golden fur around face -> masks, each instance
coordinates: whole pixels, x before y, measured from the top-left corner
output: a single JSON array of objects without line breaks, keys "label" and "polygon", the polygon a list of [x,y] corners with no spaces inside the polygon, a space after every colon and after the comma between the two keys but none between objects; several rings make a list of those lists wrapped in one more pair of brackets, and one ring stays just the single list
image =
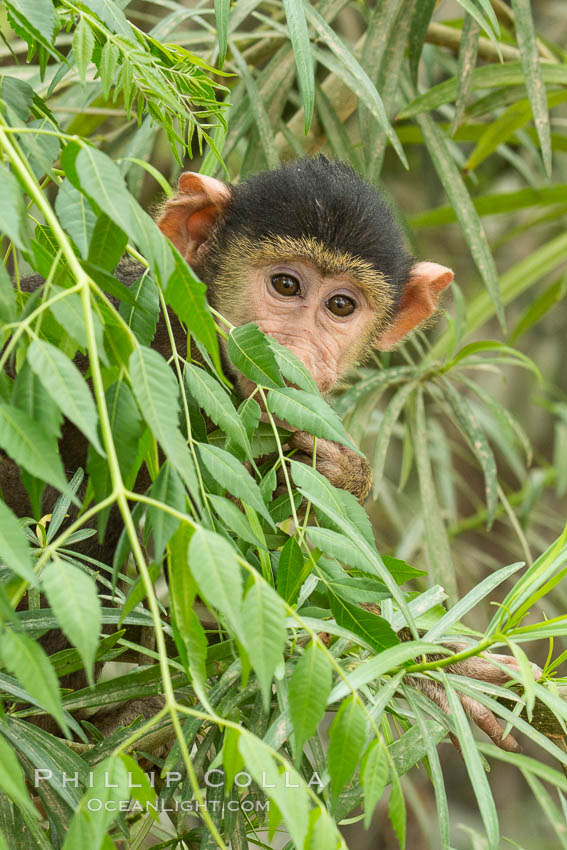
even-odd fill
[{"label": "golden fur around face", "polygon": [[389,315],[393,306],[391,289],[386,278],[369,263],[346,252],[340,252],[327,248],[315,238],[306,236],[298,238],[283,236],[266,237],[254,241],[240,234],[231,243],[220,259],[216,280],[216,287],[225,311],[229,315],[240,301],[240,293],[250,269],[293,260],[300,260],[308,262],[316,267],[322,276],[350,279],[360,287],[369,303],[376,311],[376,325],[381,324]]}]

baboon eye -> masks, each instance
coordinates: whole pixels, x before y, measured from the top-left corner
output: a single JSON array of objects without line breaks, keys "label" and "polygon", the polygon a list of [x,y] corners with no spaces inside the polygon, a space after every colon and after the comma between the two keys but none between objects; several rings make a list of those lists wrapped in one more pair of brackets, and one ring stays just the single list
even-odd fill
[{"label": "baboon eye", "polygon": [[299,294],[300,290],[300,285],[297,278],[289,274],[280,273],[271,276],[271,283],[274,289],[282,296],[294,296]]},{"label": "baboon eye", "polygon": [[327,301],[325,305],[330,312],[335,315],[341,317],[347,316],[352,314],[356,308],[355,302],[350,298],[344,295],[338,294]]}]

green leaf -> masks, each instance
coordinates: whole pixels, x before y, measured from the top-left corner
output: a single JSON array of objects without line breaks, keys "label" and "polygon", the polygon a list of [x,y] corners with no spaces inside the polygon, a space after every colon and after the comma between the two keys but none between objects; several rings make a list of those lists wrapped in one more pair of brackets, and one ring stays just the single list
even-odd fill
[{"label": "green leaf", "polygon": [[366,737],[366,718],[358,701],[354,696],[343,701],[330,727],[329,734],[328,767],[331,778],[332,797],[335,804],[341,791],[352,775],[360,760]]},{"label": "green leaf", "polygon": [[119,35],[126,40],[134,44],[136,43],[135,37],[130,24],[120,6],[111,0],[89,0],[88,9],[99,17],[106,25],[110,31]]},{"label": "green leaf", "polygon": [[60,491],[67,491],[67,481],[65,477],[61,460],[58,453],[57,442],[54,436],[48,434],[41,425],[37,423],[26,413],[10,404],[0,402],[0,447],[17,463],[32,475],[50,484]]},{"label": "green leaf", "polygon": [[497,587],[524,566],[524,562],[518,562],[500,569],[486,577],[453,606],[424,636],[424,640],[434,642],[450,631],[452,626],[459,622],[465,615],[483,599],[487,597]]},{"label": "green leaf", "polygon": [[435,0],[423,0],[414,6],[409,43],[409,62],[413,80],[416,84],[419,62],[428,28],[435,6]]},{"label": "green leaf", "polygon": [[468,721],[463,708],[454,689],[446,676],[442,674],[448,700],[450,712],[456,727],[456,732],[463,757],[479,807],[481,816],[487,835],[489,847],[493,850],[499,847],[499,832],[498,815],[480,755]]},{"label": "green leaf", "polygon": [[51,542],[61,527],[68,515],[69,508],[71,503],[71,494],[76,494],[82,484],[84,477],[84,473],[83,469],[79,467],[69,483],[69,494],[60,495],[53,506],[46,537],[47,543]]},{"label": "green leaf", "polygon": [[30,110],[34,100],[34,92],[32,87],[26,82],[16,77],[7,75],[2,75],[0,82],[0,97],[4,105],[13,110],[23,124],[29,119]]},{"label": "green leaf", "polygon": [[206,670],[206,661],[208,645],[207,635],[200,622],[195,610],[191,607],[181,613],[181,605],[175,605],[175,622],[183,641],[189,672],[194,689],[204,707],[208,706],[206,682],[207,675]]},{"label": "green leaf", "polygon": [[[450,202],[454,208],[473,258],[482,277],[493,302],[496,314],[502,327],[506,327],[497,269],[483,226],[476,212],[469,193],[458,168],[448,148],[445,137],[432,117],[428,114],[423,114],[417,117],[429,154]],[[411,91],[410,85],[405,85],[404,90]]]},{"label": "green leaf", "polygon": [[238,408],[238,414],[244,425],[247,434],[249,438],[253,436],[258,429],[260,422],[261,410],[260,406],[254,398],[248,397],[242,401]]},{"label": "green leaf", "polygon": [[138,407],[156,439],[187,487],[193,500],[200,506],[200,488],[192,456],[178,427],[179,403],[179,388],[173,372],[164,359],[157,351],[139,345],[131,354],[129,364],[132,386]]},{"label": "green leaf", "polygon": [[415,689],[408,687],[403,690],[408,703],[414,714],[428,758],[430,775],[435,794],[440,839],[443,850],[447,850],[450,846],[450,824],[447,800],[447,791],[435,739],[429,732],[425,712],[420,709]]},{"label": "green leaf", "polygon": [[218,67],[222,68],[225,60],[227,48],[227,40],[229,23],[230,9],[230,0],[214,0],[215,15],[217,31],[218,49],[219,53],[218,60]]},{"label": "green leaf", "polygon": [[253,456],[247,433],[242,420],[235,410],[228,393],[215,378],[203,369],[187,364],[184,375],[189,391],[210,419],[217,425],[243,449],[249,459]]},{"label": "green leaf", "polygon": [[290,387],[270,389],[267,396],[267,406],[269,411],[293,426],[306,431],[318,437],[341,443],[349,448],[357,454],[363,456],[361,452],[348,437],[338,416],[320,396]]},{"label": "green leaf", "polygon": [[265,710],[268,710],[270,703],[271,685],[274,671],[283,658],[283,650],[286,638],[286,630],[284,626],[285,611],[281,598],[264,582],[257,580],[248,591],[243,602],[241,612],[241,633],[243,642],[260,685]]},{"label": "green leaf", "polygon": [[132,305],[121,303],[119,309],[120,314],[132,330],[141,345],[150,346],[155,334],[160,311],[158,290],[155,283],[147,271],[128,288],[136,302]]},{"label": "green leaf", "polygon": [[311,466],[292,460],[290,464],[293,480],[304,497],[308,500],[313,502],[317,507],[322,506],[318,512],[319,518],[323,525],[329,525],[329,520],[331,516],[339,518],[339,522],[331,522],[331,527],[338,531],[344,531],[345,523],[349,524],[353,529],[363,537],[370,547],[374,548],[374,536],[368,516],[360,504],[352,494],[331,485],[327,478]]},{"label": "green leaf", "polygon": [[378,372],[374,372],[358,381],[336,400],[334,406],[339,415],[343,415],[356,407],[358,403],[366,401],[371,392],[375,398],[379,398],[384,389],[391,385],[407,382],[412,374],[412,368],[405,366],[400,367],[391,367]]},{"label": "green leaf", "polygon": [[72,42],[73,52],[82,85],[86,85],[86,70],[92,56],[95,43],[94,32],[83,16],[81,16],[74,32]]},{"label": "green leaf", "polygon": [[[98,217],[90,238],[88,250],[88,261],[98,267],[110,271],[114,270],[117,264],[124,253],[128,240],[127,234],[117,225],[115,221],[103,212]],[[130,299],[134,300],[133,294]]]},{"label": "green leaf", "polygon": [[[121,753],[119,757],[124,767],[127,767],[129,783],[132,799],[140,803],[145,810],[147,809],[153,819],[156,821],[160,818],[157,812],[157,797],[156,792],[150,783],[150,778],[133,758],[125,753]],[[145,806],[148,802],[152,806]]]},{"label": "green leaf", "polygon": [[[190,276],[189,268],[165,237],[152,219],[139,205],[127,190],[123,176],[117,165],[104,153],[93,147],[72,142],[66,146],[61,157],[62,166],[69,180],[89,196],[115,224],[117,228],[125,232],[143,251],[158,282],[165,288],[165,284],[170,278],[174,269],[174,254],[185,269],[185,275]],[[193,324],[201,318],[201,310],[197,315],[191,316],[190,309],[191,305],[187,304],[186,310]],[[202,332],[204,336],[210,329],[210,317],[207,325],[205,312]]]},{"label": "green leaf", "polygon": [[71,143],[65,149],[61,160],[63,168],[68,178],[77,188],[81,188],[88,196],[92,198],[105,214],[113,220],[117,226],[131,235],[132,231],[130,209],[130,197],[127,191],[123,177],[117,165],[107,156],[93,147],[87,146],[80,146],[76,143]]},{"label": "green leaf", "polygon": [[[151,487],[151,497],[156,500],[176,509],[180,513],[185,513],[185,493],[182,482],[173,465],[168,461],[162,465],[157,477]],[[154,557],[157,561],[161,560],[166,545],[178,527],[180,520],[166,511],[151,505],[148,509],[148,524],[152,531],[154,548]]]},{"label": "green leaf", "polygon": [[[361,551],[358,547],[352,545],[355,534],[351,536],[334,530],[317,526],[310,526],[306,529],[313,545],[345,564],[352,566],[371,574],[375,574],[369,553]],[[340,520],[339,516],[333,515],[333,520],[338,527]]]},{"label": "green leaf", "polygon": [[277,575],[277,588],[278,592],[283,599],[291,605],[296,602],[302,585],[309,574],[311,569],[311,563],[305,561],[300,548],[294,537],[290,537],[284,546],[281,552],[278,564]]},{"label": "green leaf", "polygon": [[388,811],[389,817],[400,845],[401,850],[404,850],[406,845],[406,812],[404,799],[398,775],[393,765],[390,776],[392,788],[389,802]]},{"label": "green leaf", "polygon": [[10,0],[10,5],[22,15],[37,33],[41,33],[51,45],[53,42],[57,20],[53,3],[49,0]]},{"label": "green leaf", "polygon": [[[471,83],[471,91],[476,91],[480,89],[497,89],[502,87],[519,86],[525,84],[525,76],[520,62],[508,62],[501,64],[491,64],[479,67],[473,71]],[[422,94],[412,99],[397,116],[398,120],[407,119],[423,112],[432,110],[455,100],[459,78],[455,76],[429,89]],[[567,67],[561,64],[549,63],[543,63],[540,67],[544,83],[554,85],[565,85],[567,81]]]},{"label": "green leaf", "polygon": [[395,392],[388,404],[381,419],[375,443],[373,463],[373,498],[377,499],[381,493],[383,471],[390,442],[395,425],[402,411],[415,389],[415,383],[408,382]]},{"label": "green leaf", "polygon": [[470,93],[472,76],[477,60],[480,25],[471,15],[467,14],[464,18],[458,57],[458,71],[457,75],[458,85],[455,101],[455,112],[452,125],[452,135],[454,135],[462,119]]},{"label": "green leaf", "polygon": [[[519,350],[496,340],[482,340],[465,346],[457,352],[450,366],[454,365],[481,352],[490,351],[498,352],[512,360],[516,360],[516,365],[529,369],[542,384],[543,380],[542,375],[533,360]],[[511,362],[505,360],[503,356],[501,359],[505,362]]]},{"label": "green leaf", "polygon": [[229,337],[228,348],[229,356],[235,368],[251,381],[263,387],[274,388],[283,387],[283,381],[273,352],[268,340],[255,324],[249,323],[232,329]]},{"label": "green leaf", "polygon": [[274,803],[285,820],[286,827],[295,847],[303,848],[308,825],[308,809],[311,802],[302,776],[287,763],[284,771],[273,757],[272,752],[266,744],[248,732],[240,735],[239,748],[245,762],[246,769]]},{"label": "green leaf", "polygon": [[192,632],[192,626],[190,620],[190,616],[197,592],[197,586],[194,578],[188,566],[188,546],[194,531],[187,524],[181,524],[170,541],[168,567],[170,598],[170,603],[173,617],[177,628],[183,640]]},{"label": "green leaf", "polygon": [[34,700],[51,714],[68,737],[69,732],[62,708],[58,680],[46,654],[39,644],[25,634],[7,628],[3,630],[0,645],[0,653],[6,668],[12,672]]},{"label": "green leaf", "polygon": [[52,131],[52,122],[45,119],[28,122],[27,129],[37,128],[38,133],[24,133],[18,140],[26,158],[36,178],[40,179],[47,173],[53,180],[55,177],[52,166],[54,161],[59,158],[60,146],[59,138],[53,135],[45,135],[39,131],[43,130]]},{"label": "green leaf", "polygon": [[33,570],[30,548],[24,530],[20,525],[16,517],[3,501],[0,501],[0,561],[8,567],[15,573],[33,585],[37,586],[37,579]]},{"label": "green leaf", "polygon": [[39,819],[40,815],[33,805],[27,793],[24,774],[21,766],[12,748],[0,734],[0,787],[5,794],[15,803],[20,806],[36,819]]},{"label": "green leaf", "polygon": [[253,546],[265,549],[266,545],[255,535],[242,511],[230,500],[221,496],[209,494],[208,499],[217,514],[225,524],[226,528]]},{"label": "green leaf", "polygon": [[360,637],[378,653],[387,648],[394,646],[399,643],[399,639],[387,621],[377,614],[356,605],[350,604],[343,599],[332,595],[330,601],[333,614],[338,625],[352,632]]},{"label": "green leaf", "polygon": [[315,807],[309,812],[309,828],[305,844],[304,845],[305,850],[340,850],[344,847],[342,837],[338,832],[338,828],[326,809]]},{"label": "green leaf", "polygon": [[225,773],[225,793],[227,793],[228,789],[232,789],[235,775],[244,768],[244,762],[241,754],[239,750],[239,742],[241,735],[240,730],[228,726],[225,730],[222,750],[223,758],[222,762]]},{"label": "green leaf", "polygon": [[391,594],[383,583],[371,577],[350,576],[337,562],[326,559],[320,559],[317,564],[329,577],[328,583],[325,578],[321,579],[328,584],[329,590],[338,597],[356,605],[364,603],[378,603],[382,600],[391,598]]},{"label": "green leaf", "polygon": [[[373,576],[378,576],[385,584],[398,605],[408,625],[415,627],[411,613],[403,594],[399,590],[394,580],[374,547],[370,547],[364,537],[350,525],[344,525],[344,535],[333,530],[311,526],[306,529],[312,543],[323,551],[343,562]],[[333,520],[340,523],[340,518],[333,513],[329,512]],[[322,503],[318,507],[327,510],[326,506]]]},{"label": "green leaf", "polygon": [[[88,787],[80,802],[80,806],[76,809],[65,837],[63,850],[76,850],[83,847],[100,848],[100,850],[110,850],[104,843],[104,835],[118,815],[120,804],[129,800],[132,792],[128,787],[132,782],[132,777],[127,774],[131,765],[126,766],[121,756],[112,755],[98,764],[94,770]],[[92,816],[93,809],[101,805],[96,817]]]},{"label": "green leaf", "polygon": [[533,666],[526,654],[520,646],[512,641],[510,647],[518,665],[519,671],[519,678],[524,689],[524,697],[526,705],[526,711],[529,722],[532,722],[536,697],[535,688],[535,682]]},{"label": "green leaf", "polygon": [[50,605],[63,632],[79,652],[84,662],[90,685],[94,684],[93,668],[102,621],[101,608],[95,581],[82,570],[58,558],[54,558],[42,573],[42,584]]},{"label": "green leaf", "polygon": [[[387,0],[374,7],[369,17],[368,26],[364,39],[360,62],[373,82],[383,82],[388,53],[392,44],[396,45],[396,37],[400,29],[400,15],[407,15],[408,8],[406,3],[401,8],[397,0]],[[371,116],[367,109],[361,108],[359,112],[359,119],[361,138],[368,138],[374,123],[370,120]],[[368,151],[365,157],[368,163],[372,158],[372,152]],[[404,32],[404,45],[402,49],[405,55],[407,35]]]},{"label": "green leaf", "polygon": [[26,226],[27,216],[23,196],[23,192],[14,176],[9,169],[0,162],[0,232],[8,236],[19,248],[23,249],[28,241]]},{"label": "green leaf", "polygon": [[471,449],[483,471],[487,508],[487,520],[489,529],[492,524],[498,502],[498,477],[495,459],[487,439],[477,420],[473,410],[466,399],[460,395],[448,381],[443,381],[444,392],[454,412],[457,422],[468,441]]},{"label": "green leaf", "polygon": [[252,507],[273,527],[273,523],[269,513],[264,503],[260,489],[246,468],[233,455],[221,448],[203,443],[198,443],[197,447],[199,458],[209,472],[223,488]]},{"label": "green leaf", "polygon": [[[131,390],[124,380],[111,385],[106,391],[105,397],[112,434],[121,473],[129,487],[137,458],[143,433],[145,428]],[[112,491],[112,481],[109,466],[105,459],[96,453],[93,448],[89,446],[87,469],[98,501],[104,498]],[[103,522],[98,525],[102,531],[109,516],[107,511]]]},{"label": "green leaf", "polygon": [[564,833],[564,823],[565,803],[563,797],[561,799],[563,815],[559,812],[552,799],[543,786],[529,771],[521,771],[524,777],[541,808],[546,822],[555,832],[558,842],[563,850],[567,850],[567,840]]},{"label": "green leaf", "polygon": [[185,439],[179,430],[175,430],[170,433],[166,431],[166,439],[162,446],[167,457],[170,461],[183,481],[190,494],[192,500],[198,509],[202,512],[201,490],[193,456],[187,446]]},{"label": "green leaf", "polygon": [[[205,298],[206,288],[187,264],[184,258],[175,251],[174,260],[175,268],[168,280],[164,295],[166,302],[174,311],[178,317],[187,327],[190,333],[207,348],[219,373],[222,374],[218,344],[214,322]],[[162,234],[155,228],[159,237]]]},{"label": "green leaf", "polygon": [[552,158],[549,117],[546,99],[546,94],[541,67],[530,0],[512,0],[512,7],[514,14],[515,31],[520,53],[521,64],[526,78],[526,85],[533,113],[534,121],[540,144],[546,173],[550,178],[552,169]]},{"label": "green leaf", "polygon": [[323,652],[316,643],[311,642],[297,663],[290,679],[288,689],[289,709],[293,727],[295,760],[296,764],[300,762],[305,742],[316,732],[317,727],[323,716],[332,684],[332,676],[329,663]]},{"label": "green leaf", "polygon": [[190,569],[199,587],[199,591],[208,604],[217,609],[223,614],[231,628],[239,634],[241,619],[240,615],[242,591],[242,580],[240,568],[236,559],[236,552],[224,538],[217,534],[204,529],[198,529],[192,536],[189,546],[188,561]]},{"label": "green leaf", "polygon": [[302,362],[290,349],[285,346],[281,345],[272,337],[267,337],[269,345],[273,352],[278,366],[282,376],[301,389],[311,393],[318,393],[317,384],[309,371]]},{"label": "green leaf", "polygon": [[[122,607],[120,615],[119,625],[123,624],[130,613],[146,598],[147,594],[146,586],[141,575],[138,575],[130,586],[125,601]],[[161,564],[153,562],[148,567],[148,572],[151,584],[155,583],[161,571]]]},{"label": "green leaf", "polygon": [[14,322],[17,315],[16,291],[4,266],[0,263],[0,330],[2,325]]},{"label": "green leaf", "polygon": [[[532,119],[532,107],[529,100],[521,99],[512,104],[494,121],[488,126],[479,139],[476,146],[466,161],[465,168],[470,171],[477,167],[481,163],[502,144],[514,136],[517,130],[525,126]],[[567,91],[551,92],[546,100],[545,91],[543,97],[547,116],[547,110],[567,101]],[[551,158],[545,165],[551,167]]]},{"label": "green leaf", "polygon": [[62,225],[77,247],[81,256],[86,259],[89,252],[89,245],[97,218],[90,205],[84,195],[70,183],[67,177],[60,185],[55,202],[55,209]]},{"label": "green leaf", "polygon": [[279,157],[270,120],[254,78],[249,70],[246,62],[235,44],[231,41],[231,49],[234,63],[247,90],[249,103],[268,168],[273,169],[279,165]]},{"label": "green leaf", "polygon": [[[498,37],[500,34],[500,26],[496,15],[491,5],[490,0],[465,0],[459,0],[460,4],[466,12],[474,18],[498,49]],[[480,4],[486,13],[487,19],[482,15],[478,7]]]},{"label": "green leaf", "polygon": [[[65,297],[60,299],[53,303],[50,309],[56,320],[65,332],[71,336],[82,349],[85,345],[86,333],[81,297],[76,293],[67,293]],[[92,313],[92,317],[98,354],[104,365],[108,365],[108,360],[104,346],[103,333],[103,327],[96,313]],[[55,296],[66,291],[54,285],[49,293]]]},{"label": "green leaf", "polygon": [[408,581],[421,575],[427,575],[426,571],[417,569],[407,563],[401,559],[395,558],[391,556],[383,556],[383,560],[389,571],[392,575],[398,585],[402,585]]},{"label": "green leaf", "polygon": [[72,421],[85,435],[101,456],[105,456],[105,452],[99,439],[97,430],[98,416],[94,401],[87,385],[76,366],[56,346],[41,340],[33,340],[27,351],[27,361],[40,380],[47,391],[66,417]]},{"label": "green leaf", "polygon": [[[357,151],[351,143],[347,129],[340,116],[334,109],[323,88],[317,82],[316,87],[316,104],[317,112],[327,139],[327,143],[335,158],[351,165],[357,173],[363,173],[363,168]],[[281,131],[288,130],[287,125],[283,125]],[[300,387],[309,391],[308,387]]]},{"label": "green leaf", "polygon": [[[480,215],[496,215],[501,213],[510,212],[533,206],[542,206],[561,203],[565,200],[567,189],[567,184],[560,184],[550,187],[542,186],[527,188],[512,192],[495,193],[477,196],[473,201],[475,208]],[[408,217],[408,222],[412,228],[438,226],[456,220],[455,210],[449,205],[444,205],[422,213]]]},{"label": "green leaf", "polygon": [[567,275],[564,276],[553,283],[548,287],[530,303],[521,316],[514,329],[509,335],[508,339],[511,344],[515,343],[517,339],[530,329],[546,315],[548,311],[567,296]]},{"label": "green leaf", "polygon": [[505,763],[511,764],[523,771],[528,771],[533,775],[538,776],[558,789],[563,793],[567,793],[567,781],[563,773],[556,770],[540,761],[526,755],[518,753],[510,753],[500,748],[493,744],[480,742],[476,742],[479,750],[491,760],[496,759]]},{"label": "green leaf", "polygon": [[457,596],[455,579],[447,533],[440,510],[432,471],[427,438],[427,424],[422,391],[418,390],[416,408],[413,426],[413,441],[420,487],[422,510],[426,513],[425,530],[428,564],[432,580],[445,588],[452,601],[456,600]]},{"label": "green leaf", "polygon": [[179,387],[173,372],[163,357],[156,350],[138,345],[131,354],[129,364],[133,392],[141,412],[158,442],[163,445],[168,444],[168,439],[178,428],[179,406]]},{"label": "green leaf", "polygon": [[387,752],[381,740],[373,740],[364,756],[361,767],[361,782],[364,792],[364,798],[365,828],[368,829],[376,806],[381,798],[387,783],[389,775],[389,769]]},{"label": "green leaf", "polygon": [[310,8],[309,4],[304,4],[302,0],[283,0],[283,4],[297,70],[298,80],[304,111],[304,124],[306,136],[310,128],[313,112],[315,96],[315,79],[312,52],[306,18]]},{"label": "green leaf", "polygon": [[[567,234],[562,233],[531,252],[522,260],[510,268],[502,275],[500,282],[503,304],[509,303],[555,268],[563,265],[567,247]],[[494,314],[494,305],[488,293],[481,292],[468,303],[465,335],[471,334]],[[452,343],[447,344],[450,332],[442,335],[431,349],[428,356],[432,360],[439,358]]]},{"label": "green leaf", "polygon": [[325,52],[315,49],[314,54],[319,61],[340,77],[343,81],[357,96],[376,119],[379,125],[390,141],[400,160],[406,168],[410,168],[399,140],[389,121],[381,98],[375,86],[359,63],[337,35],[315,8],[310,4],[305,4],[305,9],[310,22],[314,26],[325,45],[330,48],[339,61],[339,65],[329,62],[328,56]]},{"label": "green leaf", "polygon": [[111,89],[116,77],[116,73],[121,56],[118,47],[109,38],[103,46],[98,67],[103,88],[103,97],[108,100]]}]

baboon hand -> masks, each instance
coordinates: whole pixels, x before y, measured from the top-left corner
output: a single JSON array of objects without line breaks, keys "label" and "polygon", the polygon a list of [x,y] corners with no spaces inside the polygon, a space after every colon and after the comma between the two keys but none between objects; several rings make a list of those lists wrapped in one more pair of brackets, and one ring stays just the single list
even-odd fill
[{"label": "baboon hand", "polygon": [[[504,685],[520,673],[515,657],[499,654],[486,653],[481,656],[472,657],[448,666],[448,671],[466,677],[498,685]],[[459,699],[468,717],[501,749],[511,752],[518,752],[522,749],[511,734],[504,736],[502,727],[492,711],[468,695],[458,693]],[[444,688],[439,682],[424,678],[412,680],[412,684],[418,688],[446,713],[450,713],[448,699]],[[448,644],[448,647],[457,652],[467,649],[468,644]],[[532,663],[532,670],[535,681],[541,677],[542,671],[538,666]],[[497,666],[494,662],[504,665],[510,670],[511,675]],[[453,743],[460,750],[458,742],[452,734]]]},{"label": "baboon hand", "polygon": [[[359,502],[363,504],[369,492],[372,480],[372,474],[368,461],[344,445],[324,439],[317,439],[316,448],[316,469],[329,480],[332,485],[352,493]],[[311,465],[313,456],[313,436],[305,431],[295,431],[288,440],[288,447],[299,450],[292,459]]]}]

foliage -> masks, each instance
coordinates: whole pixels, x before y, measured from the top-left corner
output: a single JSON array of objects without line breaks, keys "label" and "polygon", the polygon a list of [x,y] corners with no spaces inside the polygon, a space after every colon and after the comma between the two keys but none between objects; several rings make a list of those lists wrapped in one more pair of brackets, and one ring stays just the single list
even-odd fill
[{"label": "foliage", "polygon": [[[556,418],[559,464],[538,457],[539,479],[524,484],[532,447],[522,425],[476,376],[517,366],[540,377],[536,365],[514,343],[565,297],[565,185],[549,186],[552,160],[566,150],[565,135],[551,130],[548,111],[564,103],[567,71],[561,49],[536,35],[528,0],[460,0],[460,18],[438,23],[433,2],[387,0],[371,5],[325,0],[315,4],[206,1],[190,9],[173,1],[125,9],[128,3],[7,0],[3,75],[0,79],[0,224],[5,252],[0,272],[0,447],[19,467],[35,517],[20,520],[0,501],[1,579],[0,846],[35,848],[187,847],[268,846],[277,831],[287,832],[290,848],[345,847],[338,825],[361,804],[366,825],[388,786],[390,819],[401,847],[405,845],[407,773],[419,762],[427,765],[435,793],[442,848],[453,846],[446,791],[436,746],[449,732],[458,740],[474,789],[489,849],[499,847],[499,823],[484,759],[509,761],[525,778],[562,846],[565,831],[551,791],[567,792],[564,774],[531,756],[509,754],[475,740],[456,693],[472,696],[566,767],[565,749],[529,721],[542,704],[563,725],[567,710],[558,693],[553,641],[566,637],[565,616],[525,618],[542,600],[560,612],[567,548],[557,509],[544,534],[530,533],[527,514],[556,487],[565,492],[566,405],[558,390],[546,385],[546,404]],[[233,328],[207,306],[204,288],[143,209],[148,176],[168,192],[159,164],[166,138],[168,161],[199,155],[201,172],[244,176],[290,155],[324,147],[379,184],[385,158],[394,174],[400,161],[417,184],[424,156],[436,172],[449,204],[418,213],[408,223],[415,231],[457,220],[481,280],[467,303],[455,287],[453,316],[434,345],[420,332],[392,362],[387,354],[359,369],[332,409],[299,362],[252,326]],[[368,517],[353,498],[286,454],[278,418],[321,437],[351,443],[338,416],[373,449],[374,495],[399,522],[398,549],[427,554],[430,587],[400,589],[423,574],[400,557],[380,557]],[[460,533],[507,516],[530,564],[496,568],[459,599],[454,564]],[[545,234],[536,250],[500,275],[482,217],[544,207]],[[442,672],[455,658],[441,643],[454,636],[471,644],[465,656],[504,644],[515,654],[520,672],[517,690],[483,685]],[[120,704],[157,693],[165,695],[164,709],[103,739],[95,719],[79,722],[71,712]],[[133,645],[146,661],[80,691],[61,694],[57,677],[84,667],[92,681],[93,660],[118,661]],[[181,319],[201,358],[171,344],[169,363],[150,348],[159,313],[169,307]],[[91,442],[87,466],[68,482],[57,445],[64,416]],[[126,525],[111,566],[91,558],[80,545],[105,527],[113,505]],[[257,384],[269,421],[262,422],[255,398],[240,404],[220,372],[219,336],[235,366]],[[516,579],[485,630],[462,625],[462,619],[512,577]],[[452,715],[446,715],[407,683],[422,673],[445,682]],[[551,641],[545,684],[534,683],[522,644],[537,639]],[[125,249],[147,269],[129,291],[112,274]],[[507,339],[503,334],[513,305],[548,274],[552,281],[533,296]],[[48,657],[36,639],[57,625],[73,646]],[[51,714],[65,737],[51,736],[25,719],[38,712]],[[498,192],[493,170],[505,161],[521,187]],[[463,457],[483,474],[485,505],[462,469]],[[19,283],[29,267],[46,280],[31,296]],[[155,635],[155,651],[131,636],[131,627],[149,626]],[[51,513],[42,517],[41,498],[46,484],[59,493]],[[152,787],[137,761],[144,758],[166,777]],[[399,488],[392,487],[388,462],[398,449]],[[187,822],[180,800],[199,807],[199,821]],[[327,756],[319,722],[332,711]],[[151,477],[146,493],[133,491],[141,468]],[[351,44],[348,14],[359,22],[360,38]],[[463,492],[476,509],[472,515],[458,511]],[[170,579],[167,598],[157,582],[165,566]],[[209,610],[208,621],[194,612],[196,595]],[[86,377],[74,363],[75,354],[89,358]],[[381,617],[359,606],[380,600]],[[218,428],[206,435],[201,409]],[[400,628],[409,627],[414,640],[399,642]],[[518,491],[508,485],[510,469],[522,483]],[[61,773],[79,776],[78,784],[61,782]],[[164,761],[155,748],[173,742]],[[154,813],[168,808],[168,827]],[[133,814],[119,806],[132,798]],[[50,606],[39,608],[39,590]]]}]

